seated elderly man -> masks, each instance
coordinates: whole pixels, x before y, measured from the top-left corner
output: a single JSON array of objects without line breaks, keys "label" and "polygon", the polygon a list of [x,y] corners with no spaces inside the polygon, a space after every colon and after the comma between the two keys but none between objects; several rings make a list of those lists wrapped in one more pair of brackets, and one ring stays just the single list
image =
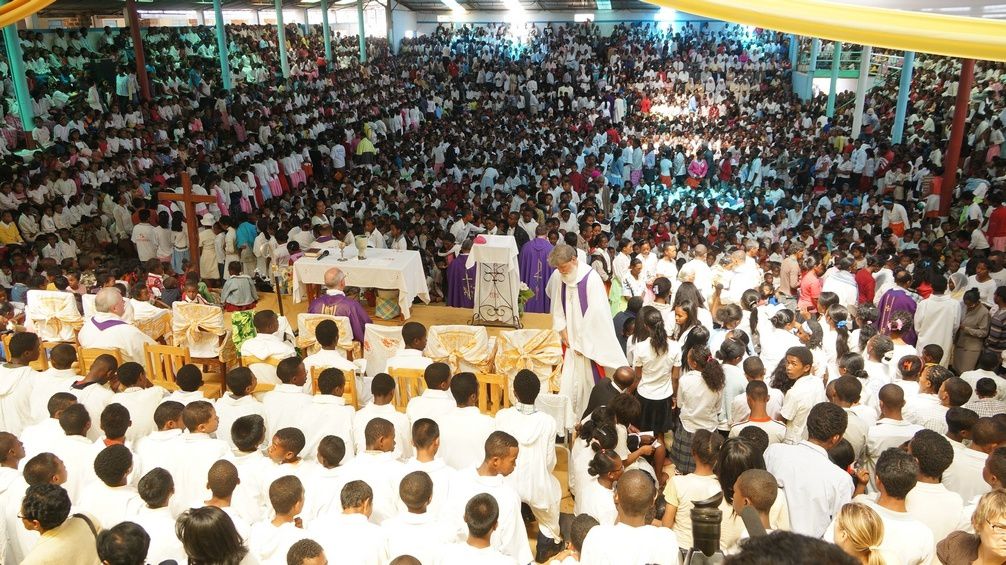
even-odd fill
[{"label": "seated elderly man", "polygon": [[354,341],[363,342],[365,325],[372,322],[360,303],[347,297],[344,291],[346,285],[345,274],[339,269],[334,267],[325,272],[326,293],[311,301],[307,312],[315,314],[323,314],[348,317],[351,325]]},{"label": "seated elderly man", "polygon": [[78,335],[79,344],[84,348],[101,348],[118,350],[124,362],[130,361],[145,364],[144,345],[156,343],[152,339],[136,327],[122,320],[126,305],[125,299],[117,288],[103,288],[95,297],[95,315],[84,323]]}]

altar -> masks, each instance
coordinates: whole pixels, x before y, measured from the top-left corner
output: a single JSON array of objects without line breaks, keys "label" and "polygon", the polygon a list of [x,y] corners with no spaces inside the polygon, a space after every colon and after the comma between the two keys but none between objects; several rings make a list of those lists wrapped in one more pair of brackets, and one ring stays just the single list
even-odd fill
[{"label": "altar", "polygon": [[478,264],[476,277],[472,324],[477,325],[487,325],[521,327],[518,299],[520,279],[518,260],[518,251],[514,236],[500,235],[492,236],[478,235],[467,259],[466,269]]},{"label": "altar", "polygon": [[307,284],[323,285],[325,272],[334,267],[339,268],[346,276],[346,285],[365,288],[391,289],[399,291],[398,303],[404,319],[409,319],[411,315],[411,306],[416,296],[428,304],[430,300],[428,285],[419,252],[412,250],[400,250],[367,248],[365,259],[359,259],[357,249],[347,246],[344,254],[345,260],[341,260],[340,250],[336,248],[326,249],[330,254],[324,258],[303,257],[294,263],[292,292],[293,302],[301,302],[307,298]]}]

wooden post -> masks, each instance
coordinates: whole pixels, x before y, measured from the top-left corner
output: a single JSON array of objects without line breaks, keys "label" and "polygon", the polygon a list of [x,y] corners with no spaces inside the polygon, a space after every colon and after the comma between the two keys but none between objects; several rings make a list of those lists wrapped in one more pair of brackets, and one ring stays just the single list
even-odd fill
[{"label": "wooden post", "polygon": [[190,175],[186,172],[182,172],[180,176],[183,190],[181,194],[166,192],[158,193],[158,200],[181,202],[184,204],[184,214],[188,235],[191,264],[198,267],[199,261],[198,230],[195,207],[195,203],[216,203],[216,198],[209,195],[192,194],[192,185]]}]

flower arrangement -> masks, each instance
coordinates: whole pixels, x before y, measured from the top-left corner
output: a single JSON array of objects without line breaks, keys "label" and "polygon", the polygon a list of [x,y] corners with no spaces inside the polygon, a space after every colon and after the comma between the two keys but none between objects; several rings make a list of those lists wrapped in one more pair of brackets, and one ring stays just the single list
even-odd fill
[{"label": "flower arrangement", "polygon": [[523,316],[525,309],[526,303],[535,296],[535,292],[529,288],[526,284],[522,282],[519,287],[518,300],[518,307],[519,315]]}]

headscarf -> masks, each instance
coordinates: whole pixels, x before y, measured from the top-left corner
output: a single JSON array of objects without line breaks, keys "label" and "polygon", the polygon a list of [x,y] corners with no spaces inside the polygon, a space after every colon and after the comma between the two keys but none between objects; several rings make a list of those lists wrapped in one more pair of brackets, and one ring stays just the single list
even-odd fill
[{"label": "headscarf", "polygon": [[960,272],[956,272],[950,275],[950,282],[954,288],[949,295],[956,300],[963,300],[963,296],[968,286],[968,279],[966,275]]}]

